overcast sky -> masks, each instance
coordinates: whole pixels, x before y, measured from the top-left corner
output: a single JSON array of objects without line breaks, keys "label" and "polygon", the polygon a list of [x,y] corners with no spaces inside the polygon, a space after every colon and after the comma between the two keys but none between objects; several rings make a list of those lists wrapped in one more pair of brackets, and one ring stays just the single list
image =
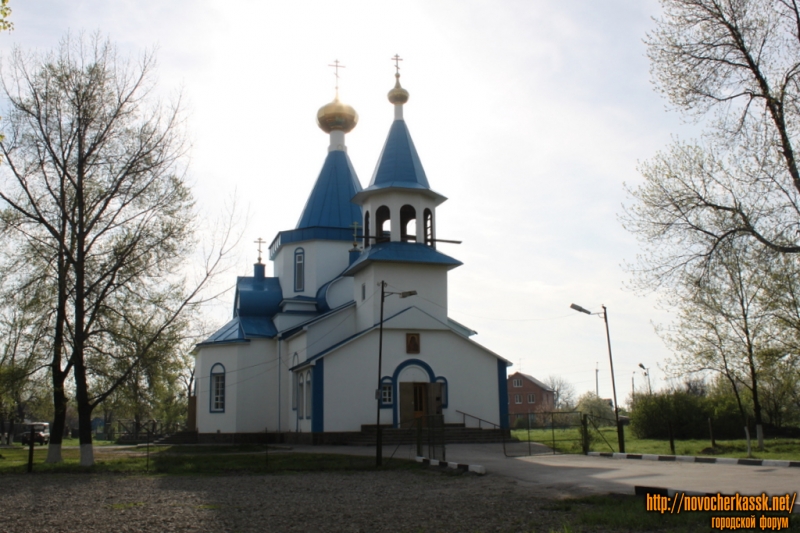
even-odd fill
[{"label": "overcast sky", "polygon": [[[595,365],[599,363],[600,396],[612,396],[603,320],[569,310],[572,301],[597,312],[608,306],[619,401],[624,402],[639,362],[653,369],[653,387],[663,384],[664,375],[658,368],[670,355],[651,325],[670,321],[668,313],[657,310],[655,296],[639,297],[623,287],[629,277],[621,265],[636,258],[637,244],[617,220],[626,197],[622,183],[638,184],[637,164],[667,145],[673,136],[686,138],[695,134],[652,88],[643,39],[660,10],[655,0],[388,1],[307,2],[170,0],[11,0],[13,32],[0,35],[4,55],[15,45],[44,51],[55,47],[66,32],[102,31],[131,58],[157,47],[159,89],[166,98],[182,91],[192,148],[189,174],[201,210],[213,217],[224,199],[238,195],[240,210],[250,214],[234,275],[251,275],[257,237],[271,241],[279,230],[293,229],[327,153],[328,138],[315,124],[316,110],[334,97],[334,80],[330,62],[341,60],[340,97],[359,111],[360,123],[347,137],[348,152],[363,186],[368,184],[394,114],[385,94],[394,84],[392,55],[401,54],[402,84],[411,93],[404,115],[432,188],[450,198],[437,210],[438,237],[464,241],[462,245],[442,244],[439,249],[465,263],[450,273],[449,315],[480,333],[473,339],[515,363],[508,371],[521,370],[542,379],[552,374],[564,376],[580,392],[595,389]],[[216,318],[221,326],[231,308],[231,291]],[[637,389],[646,383],[641,373],[635,373]]]}]

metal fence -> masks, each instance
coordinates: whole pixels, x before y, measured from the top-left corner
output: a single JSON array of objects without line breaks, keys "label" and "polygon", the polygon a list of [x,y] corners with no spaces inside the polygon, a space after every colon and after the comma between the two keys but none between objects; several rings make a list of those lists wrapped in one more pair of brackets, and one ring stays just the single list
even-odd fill
[{"label": "metal fence", "polygon": [[540,411],[520,414],[509,414],[510,438],[503,442],[504,452],[507,457],[563,453],[572,454],[586,454],[594,446],[615,451],[604,435],[599,428],[614,422],[577,411],[563,412],[547,411]]}]

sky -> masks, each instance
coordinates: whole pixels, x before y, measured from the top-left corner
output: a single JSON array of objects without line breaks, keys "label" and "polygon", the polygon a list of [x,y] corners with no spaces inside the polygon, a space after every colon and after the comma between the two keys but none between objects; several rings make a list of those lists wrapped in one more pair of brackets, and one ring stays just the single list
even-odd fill
[{"label": "sky", "polygon": [[[437,237],[464,242],[438,247],[465,264],[449,273],[449,316],[479,332],[473,339],[514,363],[508,373],[519,370],[542,379],[555,374],[572,383],[578,394],[595,389],[597,376],[601,397],[612,397],[605,327],[601,318],[571,311],[571,302],[596,312],[607,305],[618,397],[624,404],[633,383],[640,392],[646,383],[638,364],[650,368],[653,389],[666,384],[665,361],[671,356],[652,325],[669,323],[671,314],[659,308],[656,295],[639,295],[626,288],[631,276],[624,268],[640,251],[635,238],[623,229],[618,218],[627,199],[624,184],[634,188],[642,179],[636,167],[675,139],[696,136],[697,130],[669,107],[652,85],[643,40],[661,10],[656,0],[548,0],[492,1],[458,0],[387,2],[341,0],[304,2],[177,0],[11,0],[13,32],[0,34],[3,63],[14,46],[43,53],[55,48],[66,33],[101,32],[117,45],[121,55],[135,60],[148,50],[157,53],[157,94],[167,101],[181,95],[190,149],[187,174],[204,220],[215,220],[234,204],[242,233],[236,263],[224,282],[232,286],[236,275],[251,275],[258,237],[270,242],[279,231],[294,228],[327,153],[328,137],[315,124],[316,110],[334,97],[333,60],[340,60],[340,99],[356,108],[361,120],[347,138],[348,153],[363,187],[367,187],[394,115],[385,93],[394,86],[394,54],[401,55],[401,82],[411,95],[403,113],[432,188],[449,198],[437,210]],[[231,290],[208,313],[220,327],[233,309]]]}]

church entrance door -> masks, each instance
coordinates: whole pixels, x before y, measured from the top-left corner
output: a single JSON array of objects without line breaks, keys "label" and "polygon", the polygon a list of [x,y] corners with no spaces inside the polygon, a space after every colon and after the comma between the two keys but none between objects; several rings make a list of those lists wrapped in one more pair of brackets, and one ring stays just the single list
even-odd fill
[{"label": "church entrance door", "polygon": [[414,382],[400,382],[400,427],[410,427],[418,422],[424,427],[428,425],[429,415],[442,415],[442,383]]}]

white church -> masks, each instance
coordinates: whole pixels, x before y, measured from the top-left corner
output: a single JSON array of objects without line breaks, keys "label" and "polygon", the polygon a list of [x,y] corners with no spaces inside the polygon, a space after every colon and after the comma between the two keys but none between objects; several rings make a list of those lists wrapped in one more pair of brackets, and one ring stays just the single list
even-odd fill
[{"label": "white church", "polygon": [[448,317],[448,272],[463,263],[437,250],[436,209],[447,198],[431,188],[402,114],[409,93],[400,85],[398,68],[396,85],[387,95],[394,108],[394,119],[368,187],[362,188],[347,154],[344,136],[356,126],[358,114],[337,98],[317,111],[318,126],[331,136],[323,166],[295,228],[278,232],[268,249],[274,275],[267,278],[260,256],[252,276],[237,278],[232,320],[196,347],[196,427],[200,442],[274,431],[295,440],[341,443],[341,436],[375,425],[379,415],[381,427],[407,428],[419,417],[441,413],[446,424],[478,425],[479,420],[507,427],[508,403],[506,369],[511,363],[469,338],[476,333]]}]

